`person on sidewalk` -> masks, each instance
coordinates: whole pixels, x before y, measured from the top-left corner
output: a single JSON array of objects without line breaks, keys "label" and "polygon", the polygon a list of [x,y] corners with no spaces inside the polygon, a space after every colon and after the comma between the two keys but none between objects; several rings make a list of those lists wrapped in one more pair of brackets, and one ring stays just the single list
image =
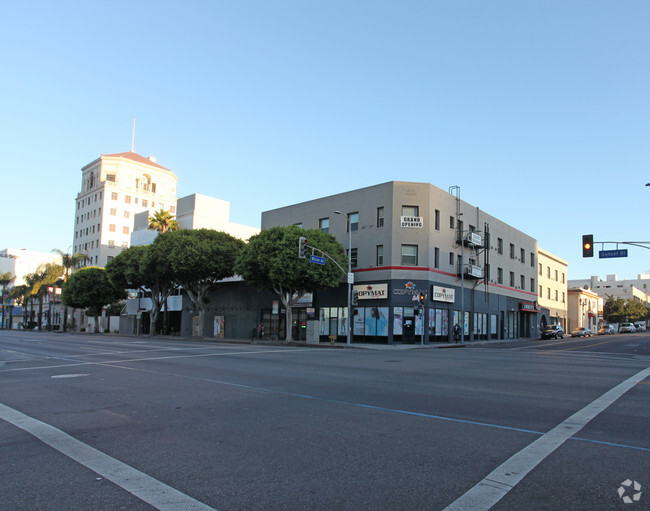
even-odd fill
[{"label": "person on sidewalk", "polygon": [[460,339],[460,332],[461,334],[460,326],[456,323],[453,328],[453,332],[455,343],[459,343]]}]

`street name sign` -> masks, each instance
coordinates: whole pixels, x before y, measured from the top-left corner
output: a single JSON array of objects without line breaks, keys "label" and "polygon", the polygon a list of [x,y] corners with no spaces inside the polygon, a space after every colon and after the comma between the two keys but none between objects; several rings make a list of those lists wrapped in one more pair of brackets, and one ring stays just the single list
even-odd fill
[{"label": "street name sign", "polygon": [[326,261],[326,259],[327,258],[314,255],[311,255],[309,261],[310,259],[310,262],[322,265],[325,265]]},{"label": "street name sign", "polygon": [[626,249],[619,249],[615,250],[605,250],[599,251],[599,258],[611,258],[628,257],[628,250]]}]

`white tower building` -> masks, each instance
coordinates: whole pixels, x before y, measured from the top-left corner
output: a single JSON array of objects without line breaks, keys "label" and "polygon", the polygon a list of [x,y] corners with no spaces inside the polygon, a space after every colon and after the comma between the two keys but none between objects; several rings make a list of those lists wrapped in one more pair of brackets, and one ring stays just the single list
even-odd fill
[{"label": "white tower building", "polygon": [[104,155],[83,167],[81,189],[76,200],[74,235],[73,242],[74,252],[86,253],[90,260],[85,264],[102,267],[115,256],[130,245],[130,237],[133,230],[135,214],[148,210],[152,213],[161,209],[167,210],[176,215],[176,193],[177,177],[172,171],[157,164],[154,157],[145,158],[132,151],[123,153]]}]

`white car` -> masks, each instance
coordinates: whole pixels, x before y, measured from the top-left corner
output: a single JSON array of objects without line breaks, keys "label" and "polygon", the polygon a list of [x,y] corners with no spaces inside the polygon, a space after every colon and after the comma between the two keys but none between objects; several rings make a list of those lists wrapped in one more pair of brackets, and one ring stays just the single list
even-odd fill
[{"label": "white car", "polygon": [[636,329],[636,331],[640,332],[641,331],[646,331],[646,323],[642,321],[640,322],[635,322],[634,325]]},{"label": "white car", "polygon": [[627,323],[621,323],[619,327],[619,333],[628,333],[632,332],[632,333],[636,331],[636,328],[634,324],[629,322],[625,322]]}]

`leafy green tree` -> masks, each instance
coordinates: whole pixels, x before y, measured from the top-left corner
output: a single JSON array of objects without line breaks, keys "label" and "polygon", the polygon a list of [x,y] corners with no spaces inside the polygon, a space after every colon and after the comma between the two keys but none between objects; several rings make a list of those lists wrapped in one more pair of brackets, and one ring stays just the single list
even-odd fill
[{"label": "leafy green tree", "polygon": [[292,308],[306,293],[337,286],[343,274],[338,266],[329,261],[324,265],[315,264],[298,257],[299,238],[303,236],[307,238],[308,244],[324,252],[339,263],[343,268],[347,268],[347,256],[344,248],[332,235],[316,229],[305,230],[295,226],[281,226],[264,230],[250,238],[234,268],[247,284],[260,289],[273,291],[279,296],[286,310],[287,341],[292,341]]},{"label": "leafy green tree", "polygon": [[149,230],[154,230],[161,234],[170,231],[174,231],[179,229],[178,222],[174,218],[170,211],[164,210],[161,208],[160,210],[156,211],[153,215],[149,220],[148,227]]},{"label": "leafy green tree", "polygon": [[109,278],[116,287],[123,289],[141,289],[145,295],[151,299],[152,307],[150,313],[150,329],[151,335],[156,335],[156,327],[161,309],[170,294],[176,286],[171,278],[171,269],[169,259],[159,243],[144,246],[133,246],[123,251],[106,265]]},{"label": "leafy green tree", "polygon": [[156,238],[153,244],[168,259],[170,267],[170,279],[181,286],[192,302],[199,315],[198,337],[204,337],[205,315],[204,306],[208,302],[209,293],[216,288],[218,282],[235,274],[235,263],[244,245],[244,242],[224,232],[207,229],[183,229],[176,231],[167,231]]},{"label": "leafy green tree", "polygon": [[627,312],[626,311],[626,304],[624,298],[616,298],[610,295],[605,302],[603,308],[603,318],[609,323],[620,323],[626,321]]},{"label": "leafy green tree", "polygon": [[114,286],[108,278],[107,272],[104,268],[92,267],[85,267],[73,273],[65,283],[62,292],[62,300],[65,305],[75,308],[84,309],[89,309],[87,313],[95,318],[95,328],[97,332],[99,324],[99,317],[104,307],[126,298],[126,293],[124,289],[120,289]]},{"label": "leafy green tree", "polygon": [[6,287],[10,284],[15,280],[15,276],[10,272],[2,273],[0,271],[0,284],[2,287],[2,293],[0,297],[2,307],[0,328],[5,328],[5,318],[6,310],[5,305]]},{"label": "leafy green tree", "polygon": [[[62,287],[63,283],[68,279],[73,269],[81,263],[86,261],[90,261],[90,258],[85,254],[78,252],[75,253],[65,252],[59,249],[55,249],[51,250],[61,256],[61,264],[64,269],[61,286]],[[64,305],[63,331],[67,333],[68,307]]]},{"label": "leafy green tree", "polygon": [[627,300],[625,309],[627,314],[628,320],[632,322],[636,322],[646,320],[648,317],[648,308],[642,303],[631,298]]}]

